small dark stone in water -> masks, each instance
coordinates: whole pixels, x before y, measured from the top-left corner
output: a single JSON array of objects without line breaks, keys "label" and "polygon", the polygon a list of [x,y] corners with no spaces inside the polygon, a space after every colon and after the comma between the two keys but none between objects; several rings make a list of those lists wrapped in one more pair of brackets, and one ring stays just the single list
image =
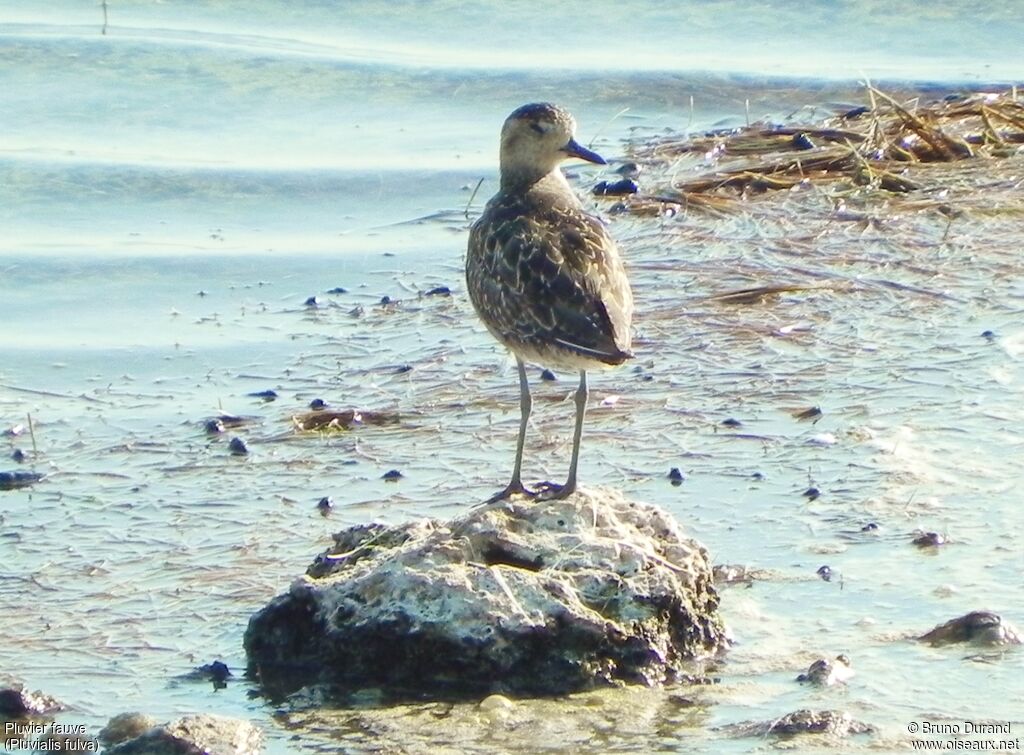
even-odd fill
[{"label": "small dark stone in water", "polygon": [[757,481],[762,481],[766,479],[766,477],[761,471],[756,471],[751,474],[751,478]]},{"label": "small dark stone in water", "polygon": [[736,428],[742,426],[742,422],[734,418],[727,418],[720,423],[725,427]]},{"label": "small dark stone in water", "polygon": [[315,398],[310,402],[309,407],[310,409],[316,411],[326,409],[328,406],[327,402],[320,398]]},{"label": "small dark stone in water", "polygon": [[614,182],[602,181],[593,188],[593,194],[599,196],[617,196],[636,193],[640,190],[637,182],[631,179],[624,179]]},{"label": "small dark stone in water", "polygon": [[914,538],[912,542],[915,546],[922,547],[937,547],[946,544],[948,541],[942,534],[934,532],[921,532]]},{"label": "small dark stone in water", "polygon": [[222,683],[232,676],[230,669],[226,664],[218,660],[200,667],[196,670],[203,674],[215,683]]},{"label": "small dark stone in water", "polygon": [[395,374],[401,374],[409,372],[413,370],[413,367],[410,365],[401,365],[395,368]]},{"label": "small dark stone in water", "polygon": [[261,399],[265,401],[274,401],[279,397],[275,390],[268,389],[261,391],[247,393],[247,396]]},{"label": "small dark stone in water", "polygon": [[14,449],[11,455],[11,457],[15,462],[19,463],[23,463],[26,459],[24,452],[20,449]]},{"label": "small dark stone in water", "polygon": [[320,499],[317,504],[317,508],[322,512],[326,512],[330,510],[334,507],[334,503],[332,498],[325,496]]},{"label": "small dark stone in water", "polygon": [[833,574],[832,569],[827,565],[823,565],[816,570],[816,573],[823,581],[830,582],[832,578]]},{"label": "small dark stone in water", "polygon": [[804,491],[803,496],[813,501],[820,497],[821,491],[816,487],[813,486]]},{"label": "small dark stone in water", "polygon": [[685,477],[679,468],[674,467],[670,469],[668,477],[673,486],[680,486],[685,479]]},{"label": "small dark stone in water", "polygon": [[636,162],[626,162],[614,171],[616,173],[625,178],[637,178],[644,168]]},{"label": "small dark stone in water", "polygon": [[204,430],[207,434],[214,435],[224,433],[226,429],[222,420],[214,418],[215,419],[209,419],[204,422]]},{"label": "small dark stone in water", "polygon": [[9,472],[0,472],[0,490],[12,490],[27,487],[39,481],[43,478],[42,474],[34,472],[19,470]]},{"label": "small dark stone in water", "polygon": [[861,527],[861,532],[873,532],[879,530],[879,525],[874,522],[870,522]]},{"label": "small dark stone in water", "polygon": [[402,478],[403,474],[399,470],[392,469],[384,474],[381,478],[387,481],[396,481]]},{"label": "small dark stone in water", "polygon": [[990,341],[994,340],[996,337],[996,333],[991,330],[986,330],[981,333],[982,337]]},{"label": "small dark stone in water", "polygon": [[866,106],[861,106],[850,109],[841,115],[841,119],[849,120],[857,118],[870,112],[870,108]]},{"label": "small dark stone in water", "polygon": [[315,308],[319,306],[320,302],[315,295],[309,297],[305,300],[304,305],[309,308]]},{"label": "small dark stone in water", "polygon": [[228,445],[229,451],[234,455],[245,455],[249,453],[246,443],[240,437],[233,437]]},{"label": "small dark stone in water", "polygon": [[424,296],[451,296],[451,289],[447,286],[439,286],[434,288],[433,288],[424,293]]},{"label": "small dark stone in water", "polygon": [[393,301],[389,295],[383,295],[380,300],[380,305],[385,306],[392,304],[394,300]]},{"label": "small dark stone in water", "polygon": [[325,292],[328,294],[344,294],[348,293],[347,289],[339,286],[332,288]]},{"label": "small dark stone in water", "polygon": [[806,133],[803,132],[796,134],[792,137],[791,144],[796,150],[808,150],[813,149],[817,146],[815,144]]},{"label": "small dark stone in water", "polygon": [[557,376],[549,369],[544,368],[542,371],[540,376],[541,380],[550,381],[557,381]]}]

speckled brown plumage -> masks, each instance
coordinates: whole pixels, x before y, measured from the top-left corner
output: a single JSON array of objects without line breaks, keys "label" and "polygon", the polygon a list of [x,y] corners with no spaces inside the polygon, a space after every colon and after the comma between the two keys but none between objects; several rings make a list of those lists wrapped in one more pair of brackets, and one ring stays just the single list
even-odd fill
[{"label": "speckled brown plumage", "polygon": [[501,186],[471,230],[466,265],[468,292],[478,314],[490,333],[513,352],[519,365],[523,412],[513,483],[497,497],[528,492],[517,479],[530,401],[522,364],[525,360],[553,368],[580,370],[580,388],[577,394],[577,429],[569,481],[557,493],[568,495],[575,487],[575,472],[586,394],[585,369],[618,365],[632,357],[630,329],[633,304],[631,290],[615,244],[600,221],[585,212],[557,165],[571,156],[603,164],[603,159],[574,142],[575,123],[566,110],[543,103],[524,106],[511,114],[503,126],[501,150]]}]

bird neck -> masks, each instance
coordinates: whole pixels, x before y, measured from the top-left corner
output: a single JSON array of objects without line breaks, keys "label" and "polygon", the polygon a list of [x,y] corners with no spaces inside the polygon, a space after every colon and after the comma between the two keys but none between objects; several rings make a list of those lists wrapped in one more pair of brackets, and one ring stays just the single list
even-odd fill
[{"label": "bird neck", "polygon": [[501,190],[507,193],[516,192],[521,193],[538,191],[544,193],[560,195],[574,196],[565,177],[562,172],[557,166],[546,172],[528,166],[518,165],[502,165],[501,172]]}]

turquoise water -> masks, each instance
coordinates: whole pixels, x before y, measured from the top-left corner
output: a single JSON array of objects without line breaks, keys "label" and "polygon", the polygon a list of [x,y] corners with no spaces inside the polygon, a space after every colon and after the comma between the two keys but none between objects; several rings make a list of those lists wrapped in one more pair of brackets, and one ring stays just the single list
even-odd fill
[{"label": "turquoise water", "polygon": [[[238,679],[223,690],[174,678],[217,657],[242,670],[241,638],[248,616],[289,583],[342,526],[373,519],[450,516],[501,486],[509,470],[517,420],[514,369],[477,323],[462,289],[461,260],[470,220],[495,188],[496,134],[507,112],[527,100],[556,99],[576,113],[582,139],[612,160],[625,157],[625,138],[740,124],[748,118],[813,118],[835,104],[860,104],[863,76],[927,93],[1024,79],[1024,23],[1014,2],[964,9],[958,2],[511,4],[498,8],[439,2],[405,4],[110,2],[106,35],[100,5],[89,2],[0,3],[0,425],[26,429],[0,441],[7,471],[17,448],[48,478],[32,489],[0,493],[0,669],[69,703],[71,718],[96,729],[113,714],[138,708],[163,719],[201,709],[249,718],[268,730],[270,753],[393,748],[408,751],[742,751],[770,746],[762,740],[727,740],[716,727],[812,707],[842,707],[881,730],[851,748],[897,749],[911,720],[994,719],[1024,727],[1020,653],[978,660],[968,650],[925,650],[903,639],[968,610],[990,607],[1023,624],[1019,501],[1024,339],[1019,242],[994,258],[975,258],[975,244],[1020,237],[1014,218],[970,218],[952,227],[926,215],[907,217],[920,247],[893,246],[882,229],[836,228],[808,197],[785,227],[751,229],[742,218],[681,217],[666,226],[620,216],[610,224],[629,261],[637,294],[638,372],[624,369],[595,376],[582,478],[667,507],[722,561],[772,570],[775,579],[724,592],[723,609],[738,641],[695,708],[680,709],[665,692],[631,691],[519,706],[509,721],[495,722],[464,706],[442,721],[430,707],[277,716]],[[571,380],[533,384],[539,400],[527,464],[530,478],[560,478],[566,464]],[[706,304],[708,293],[837,270],[859,285],[850,293],[786,297],[767,309]],[[290,420],[318,396],[336,406],[399,411],[404,425],[324,437],[296,436]],[[792,680],[815,656],[849,653],[859,674],[844,690],[807,690]],[[201,424],[221,410],[254,418],[240,430],[252,453],[238,459]],[[908,544],[916,527],[947,532],[955,542],[931,556]],[[945,295],[917,298],[871,282],[883,278]],[[795,422],[791,413],[814,404],[826,413],[816,425]],[[571,168],[582,188],[599,179],[598,168]],[[676,489],[664,477],[674,465],[689,477]],[[842,576],[826,584],[814,574],[823,563]],[[326,494],[337,504],[327,519],[314,506]],[[451,298],[418,295],[440,284],[452,287]],[[392,467],[407,475],[397,486],[379,478]],[[863,252],[852,266],[836,263],[852,246]],[[280,394],[271,404],[249,395],[268,388]],[[824,491],[814,503],[800,495],[813,483]],[[739,434],[722,429],[729,416],[744,422]],[[869,520],[882,525],[879,537],[859,532]]]}]

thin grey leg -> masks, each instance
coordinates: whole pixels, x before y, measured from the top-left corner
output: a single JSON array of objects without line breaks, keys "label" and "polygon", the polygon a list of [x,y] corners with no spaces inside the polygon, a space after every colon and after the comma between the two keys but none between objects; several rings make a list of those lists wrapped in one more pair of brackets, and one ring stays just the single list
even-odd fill
[{"label": "thin grey leg", "polygon": [[508,486],[503,490],[491,497],[487,502],[493,502],[505,499],[517,493],[532,496],[533,492],[525,488],[521,481],[521,470],[528,422],[532,408],[532,402],[525,365],[521,358],[516,357],[520,388],[521,419],[518,437],[515,461],[511,480]]},{"label": "thin grey leg", "polygon": [[544,497],[551,499],[560,499],[565,498],[575,492],[577,483],[577,472],[582,433],[588,398],[588,387],[585,370],[580,370],[580,383],[575,395],[575,401],[576,413],[572,455],[567,482],[551,494]]}]

